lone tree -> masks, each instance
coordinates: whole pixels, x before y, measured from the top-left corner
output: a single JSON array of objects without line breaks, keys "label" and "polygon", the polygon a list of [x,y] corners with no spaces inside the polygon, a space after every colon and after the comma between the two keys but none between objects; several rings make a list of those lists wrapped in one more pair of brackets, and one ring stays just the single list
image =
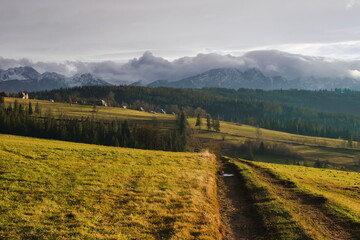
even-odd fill
[{"label": "lone tree", "polygon": [[212,124],[211,126],[211,122],[210,115],[207,115],[207,129],[210,130],[211,130]]},{"label": "lone tree", "polygon": [[200,130],[201,128],[202,122],[200,114],[198,114],[197,117],[195,126],[197,126]]}]

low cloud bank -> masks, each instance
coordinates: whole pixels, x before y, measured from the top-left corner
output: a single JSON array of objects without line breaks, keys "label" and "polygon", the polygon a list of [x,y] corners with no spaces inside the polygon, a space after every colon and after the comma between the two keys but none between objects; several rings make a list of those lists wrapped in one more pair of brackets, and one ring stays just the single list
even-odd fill
[{"label": "low cloud bank", "polygon": [[145,84],[157,80],[165,80],[174,81],[198,74],[214,68],[238,68],[242,70],[250,68],[256,68],[260,70],[267,76],[282,76],[289,79],[293,79],[307,77],[330,78],[351,78],[360,79],[360,60],[348,61],[317,57],[305,56],[297,54],[292,54],[275,50],[251,51],[240,57],[236,57],[229,55],[221,55],[212,53],[208,54],[199,54],[194,57],[184,57],[171,61],[155,56],[150,52],[145,52],[141,57],[130,60],[126,63],[118,63],[110,61],[88,63],[77,61],[69,61],[62,63],[40,62],[34,62],[28,59],[13,60],[0,57],[0,69],[6,69],[11,67],[24,66],[30,66],[41,72],[55,72],[66,75],[72,75],[76,73],[91,73],[113,84],[129,84],[134,82],[141,81]]}]

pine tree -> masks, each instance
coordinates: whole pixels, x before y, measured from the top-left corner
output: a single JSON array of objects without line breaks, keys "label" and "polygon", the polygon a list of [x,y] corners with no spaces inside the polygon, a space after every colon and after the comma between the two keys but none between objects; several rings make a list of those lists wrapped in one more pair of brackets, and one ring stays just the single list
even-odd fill
[{"label": "pine tree", "polygon": [[187,123],[186,117],[184,112],[182,111],[181,110],[180,116],[178,122],[179,120],[179,131],[181,135],[185,134],[186,133]]},{"label": "pine tree", "polygon": [[93,112],[96,113],[97,111],[97,105],[95,103],[93,106]]},{"label": "pine tree", "polygon": [[39,103],[36,103],[35,109],[35,113],[39,115],[41,114],[41,112],[40,108]]},{"label": "pine tree", "polygon": [[213,126],[215,131],[219,132],[220,130],[220,122],[218,117],[215,121],[214,119],[214,125]]},{"label": "pine tree", "polygon": [[32,103],[30,102],[29,101],[28,111],[29,115],[32,115],[33,113]]},{"label": "pine tree", "polygon": [[[18,112],[22,113],[24,110],[24,108],[22,104],[19,104],[18,111]],[[14,108],[15,110],[15,107]]]},{"label": "pine tree", "polygon": [[200,114],[198,114],[197,117],[195,126],[197,126],[200,130],[201,128],[202,122]]},{"label": "pine tree", "polygon": [[121,146],[126,147],[131,147],[130,144],[131,133],[130,130],[129,125],[127,120],[125,120],[122,125],[121,128],[121,133],[122,139]]},{"label": "pine tree", "polygon": [[14,112],[17,112],[19,108],[19,104],[17,100],[15,100],[14,105],[14,109],[13,107]]},{"label": "pine tree", "polygon": [[210,115],[207,115],[207,129],[210,130],[211,130],[211,122]]}]

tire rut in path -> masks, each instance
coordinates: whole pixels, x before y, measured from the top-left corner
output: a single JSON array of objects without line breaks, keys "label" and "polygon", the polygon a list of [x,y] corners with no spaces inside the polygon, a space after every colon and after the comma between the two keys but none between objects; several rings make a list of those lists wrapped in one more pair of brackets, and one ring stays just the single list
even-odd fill
[{"label": "tire rut in path", "polygon": [[[222,166],[222,170],[218,176],[218,193],[222,223],[224,227],[224,239],[231,240],[251,240],[259,237],[259,229],[255,226],[257,226],[251,216],[251,205],[247,202],[243,184],[234,166],[226,161],[219,160]],[[233,174],[233,176],[223,176],[223,174]]]}]

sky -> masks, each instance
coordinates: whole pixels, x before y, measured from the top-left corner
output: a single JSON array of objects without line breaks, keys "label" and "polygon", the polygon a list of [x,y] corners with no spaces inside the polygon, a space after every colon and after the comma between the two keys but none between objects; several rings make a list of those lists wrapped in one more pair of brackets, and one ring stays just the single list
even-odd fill
[{"label": "sky", "polygon": [[126,62],[130,59],[140,57],[146,50],[169,61],[185,56],[195,56],[200,53],[215,53],[226,55],[240,56],[249,51],[274,49],[291,53],[351,60],[360,59],[360,0],[209,0],[76,0],[0,0],[0,57],[7,59],[29,59],[33,61],[61,63],[67,61],[98,62],[107,61]]}]

